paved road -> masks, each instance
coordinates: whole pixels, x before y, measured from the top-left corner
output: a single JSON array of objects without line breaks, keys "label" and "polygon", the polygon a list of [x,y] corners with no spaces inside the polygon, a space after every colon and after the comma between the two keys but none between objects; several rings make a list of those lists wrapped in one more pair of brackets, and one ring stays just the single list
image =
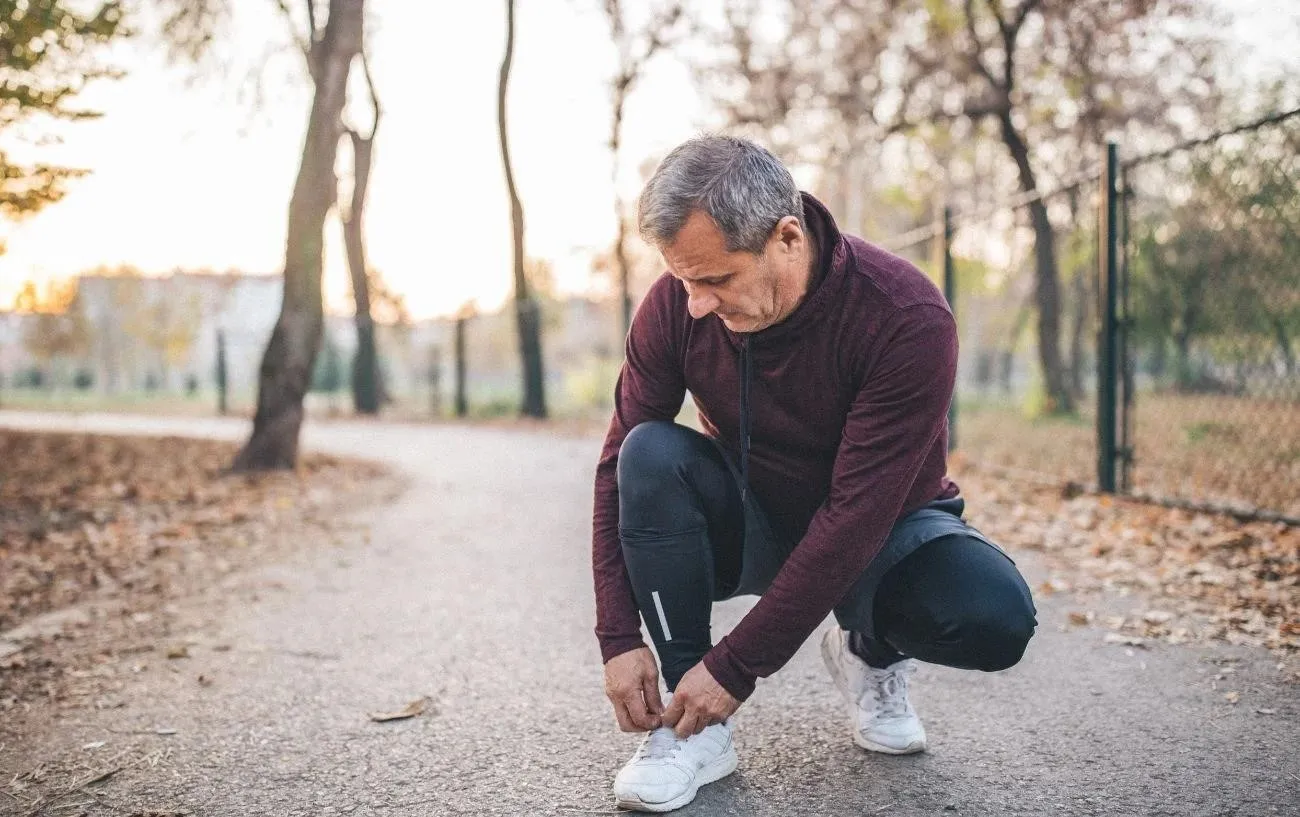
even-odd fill
[{"label": "paved road", "polygon": [[[153,669],[132,677],[122,709],[80,713],[31,738],[40,751],[67,751],[94,740],[122,741],[121,732],[165,725],[177,734],[133,738],[171,751],[156,767],[130,770],[103,784],[140,812],[186,810],[196,815],[612,814],[608,783],[637,740],[616,732],[601,693],[588,568],[590,480],[598,441],[500,430],[331,423],[306,429],[307,447],[383,459],[410,473],[414,487],[395,504],[370,513],[371,543],[342,550],[330,548],[246,578],[271,588],[204,631],[210,645],[236,645],[224,653],[197,646],[182,673]],[[929,732],[933,751],[904,759],[869,755],[851,746],[812,639],[783,672],[761,683],[738,720],[739,772],[706,790],[681,815],[1263,815],[1300,813],[1300,698],[1264,652],[1223,647],[1161,647],[1138,651],[1103,644],[1098,630],[1063,630],[1067,601],[1040,599],[1040,630],[1020,667],[993,676],[922,666],[913,696]],[[0,413],[0,424],[239,437],[242,423]],[[372,724],[364,713],[396,708],[421,695],[431,695],[437,711],[414,720]],[[1238,659],[1230,685],[1241,697],[1234,706],[1210,682],[1224,659]],[[745,612],[746,602],[721,605],[717,624],[728,628]],[[1030,554],[1017,555],[1032,579],[1041,577]],[[194,682],[198,672],[216,680],[210,687]]]}]

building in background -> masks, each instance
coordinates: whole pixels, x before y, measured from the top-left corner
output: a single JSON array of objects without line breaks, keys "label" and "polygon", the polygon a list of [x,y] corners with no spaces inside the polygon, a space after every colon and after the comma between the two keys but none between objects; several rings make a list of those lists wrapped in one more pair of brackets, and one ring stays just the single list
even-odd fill
[{"label": "building in background", "polygon": [[[133,399],[151,394],[212,395],[217,385],[218,336],[224,339],[228,390],[232,406],[246,410],[255,404],[259,364],[281,308],[282,276],[178,271],[162,276],[95,272],[78,277],[75,296],[60,319],[17,312],[0,312],[0,385],[52,390],[78,390]],[[570,298],[547,301],[544,306],[544,349],[549,390],[559,404],[605,405],[623,350],[613,301]],[[422,414],[449,412],[455,385],[455,320],[440,318],[377,327],[381,380],[387,397]],[[517,403],[520,386],[518,343],[512,309],[480,313],[467,322],[465,351],[471,404],[486,412],[510,413]],[[327,314],[318,366],[334,366],[339,371],[327,378],[340,394],[326,400],[328,407],[343,408],[357,338],[352,315]],[[59,344],[45,343],[42,333],[55,323],[69,330]]]}]

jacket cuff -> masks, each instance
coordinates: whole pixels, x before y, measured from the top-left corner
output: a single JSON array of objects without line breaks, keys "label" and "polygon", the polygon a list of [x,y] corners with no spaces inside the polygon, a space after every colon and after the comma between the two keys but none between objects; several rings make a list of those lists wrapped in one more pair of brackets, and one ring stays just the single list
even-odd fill
[{"label": "jacket cuff", "polygon": [[598,637],[602,659],[602,663],[606,663],[613,658],[626,652],[646,646],[640,635]]},{"label": "jacket cuff", "polygon": [[704,656],[703,663],[713,678],[737,700],[743,702],[755,691],[756,675],[739,663],[728,647],[724,638]]}]

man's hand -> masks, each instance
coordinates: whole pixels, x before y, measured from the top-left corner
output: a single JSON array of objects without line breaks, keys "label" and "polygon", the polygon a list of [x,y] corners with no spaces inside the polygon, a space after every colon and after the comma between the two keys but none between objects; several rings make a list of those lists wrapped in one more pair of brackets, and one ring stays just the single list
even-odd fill
[{"label": "man's hand", "polygon": [[641,647],[614,657],[606,663],[604,669],[606,694],[613,706],[620,729],[626,732],[648,731],[660,727],[663,707],[659,692],[657,665],[648,647]]},{"label": "man's hand", "polygon": [[733,714],[740,706],[740,702],[717,682],[701,661],[686,673],[675,688],[670,705],[663,715],[663,724],[673,727],[678,738],[685,738],[701,732],[710,725],[722,722]]}]

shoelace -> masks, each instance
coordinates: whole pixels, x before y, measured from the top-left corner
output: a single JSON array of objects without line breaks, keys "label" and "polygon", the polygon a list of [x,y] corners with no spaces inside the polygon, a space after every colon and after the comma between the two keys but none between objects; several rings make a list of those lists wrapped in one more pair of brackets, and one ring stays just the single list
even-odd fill
[{"label": "shoelace", "polygon": [[888,717],[901,717],[908,714],[907,687],[909,678],[916,670],[915,664],[901,662],[890,669],[881,671],[874,689],[869,689],[864,701],[869,709],[873,692],[878,706],[877,710],[879,714]]},{"label": "shoelace", "polygon": [[660,727],[649,734],[648,738],[638,750],[638,757],[648,759],[663,759],[671,757],[683,747],[684,741],[678,740],[672,728]]}]

